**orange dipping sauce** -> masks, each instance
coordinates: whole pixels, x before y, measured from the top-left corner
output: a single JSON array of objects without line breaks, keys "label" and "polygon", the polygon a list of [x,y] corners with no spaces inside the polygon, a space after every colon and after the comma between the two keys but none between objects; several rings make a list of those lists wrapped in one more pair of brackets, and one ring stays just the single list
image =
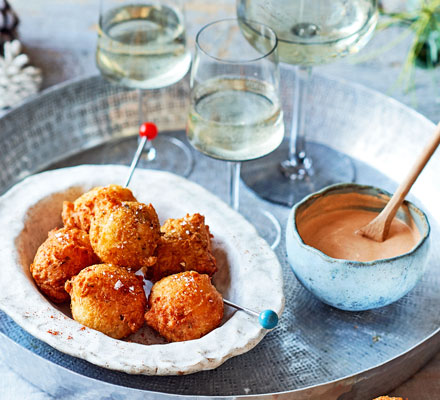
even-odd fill
[{"label": "orange dipping sauce", "polygon": [[362,210],[336,210],[338,211],[327,212],[303,222],[298,228],[299,233],[301,237],[306,244],[319,250],[330,257],[355,261],[370,261],[374,260],[394,257],[405,253],[411,250],[420,240],[420,235],[418,231],[411,228],[401,220],[395,218],[392,222],[388,238],[383,242],[377,242],[356,233],[357,230],[370,222],[378,213]]}]

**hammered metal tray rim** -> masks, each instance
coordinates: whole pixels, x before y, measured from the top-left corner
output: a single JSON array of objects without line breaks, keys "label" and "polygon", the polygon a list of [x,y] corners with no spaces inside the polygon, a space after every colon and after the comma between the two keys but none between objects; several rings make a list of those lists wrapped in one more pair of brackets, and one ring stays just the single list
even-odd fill
[{"label": "hammered metal tray rim", "polygon": [[433,129],[435,128],[436,124],[431,120],[427,117],[418,111],[403,103],[395,98],[357,82],[354,82],[343,78],[337,77],[332,76],[324,73],[317,73],[313,72],[313,75],[323,78],[327,80],[336,82],[348,86],[359,89],[361,91],[372,94],[373,96],[381,98],[387,102],[399,107],[418,119],[431,124]]},{"label": "hammered metal tray rim", "polygon": [[[345,375],[336,379],[318,383],[319,384],[300,387],[295,389],[275,392],[270,392],[258,394],[251,394],[247,395],[241,394],[240,397],[259,397],[271,394],[280,394],[301,392],[314,387],[319,387],[324,385],[343,381],[350,378],[358,376],[392,362],[410,353],[431,339],[439,333],[440,327],[437,327],[434,331],[410,347],[396,355],[380,363],[375,364],[371,367],[356,371],[352,374]],[[323,74],[319,74],[331,81],[337,82],[373,94],[377,98],[379,97],[410,114],[419,121],[424,123],[428,122],[431,126],[435,126],[431,121],[421,114],[396,100],[376,91],[359,84],[342,79],[327,77]],[[111,385],[126,387],[140,392],[161,393],[170,396],[176,396],[181,397],[184,395],[175,395],[172,393],[143,389],[136,389],[129,386],[115,384],[100,380],[86,375],[82,375],[43,357],[39,356],[41,358],[67,370],[83,377]],[[42,94],[47,95],[53,90],[74,84],[89,79],[99,78],[99,76],[94,75],[90,76],[82,77],[58,85],[54,87],[46,89]],[[197,397],[204,398],[221,398],[226,396],[216,395],[202,395],[198,394]],[[21,105],[24,105],[38,100],[34,98]],[[14,109],[5,115],[9,115],[15,111]],[[14,341],[21,348],[25,348],[18,343]],[[7,336],[0,332],[1,335]],[[33,355],[35,354],[30,350]],[[12,341],[14,340],[8,337]]]},{"label": "hammered metal tray rim", "polygon": [[[306,390],[317,388],[328,385],[341,383],[352,378],[363,375],[401,358],[412,352],[424,342],[429,340],[438,334],[438,330],[436,332],[429,336],[423,341],[416,344],[405,352],[400,354],[395,357],[374,366],[350,375],[345,376],[337,379],[291,390],[268,393],[260,394],[240,394],[239,397],[244,399],[263,398],[267,396],[279,396],[291,394],[300,393]],[[217,399],[235,398],[235,396],[211,395],[192,395],[188,394],[182,395],[174,393],[162,392],[136,388],[103,381],[98,381],[102,384],[117,387],[122,387],[134,392],[146,394],[162,395],[167,397],[184,398]],[[97,381],[97,379],[79,373],[36,354],[29,349],[21,345],[0,331],[0,340],[6,340],[32,356],[36,357],[45,362],[48,362],[63,370],[80,378],[93,382]],[[431,358],[435,356],[434,353]]]},{"label": "hammered metal tray rim", "polygon": [[22,100],[13,107],[4,109],[1,115],[0,113],[0,118],[10,117],[10,115],[19,111],[23,107],[30,105],[35,102],[39,102],[44,97],[74,84],[81,83],[88,80],[92,80],[100,77],[99,74],[94,73],[92,74],[86,74],[75,77],[62,82],[57,83],[51,86],[47,87],[36,93]]}]

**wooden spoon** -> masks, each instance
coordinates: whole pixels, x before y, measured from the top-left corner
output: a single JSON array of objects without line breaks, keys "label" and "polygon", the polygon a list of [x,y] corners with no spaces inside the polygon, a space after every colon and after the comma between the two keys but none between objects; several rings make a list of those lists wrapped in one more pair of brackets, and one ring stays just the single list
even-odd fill
[{"label": "wooden spoon", "polygon": [[436,128],[434,134],[405,179],[400,185],[384,209],[370,223],[355,232],[378,242],[382,242],[387,238],[392,221],[396,214],[398,209],[403,202],[410,189],[440,143],[440,122]]}]

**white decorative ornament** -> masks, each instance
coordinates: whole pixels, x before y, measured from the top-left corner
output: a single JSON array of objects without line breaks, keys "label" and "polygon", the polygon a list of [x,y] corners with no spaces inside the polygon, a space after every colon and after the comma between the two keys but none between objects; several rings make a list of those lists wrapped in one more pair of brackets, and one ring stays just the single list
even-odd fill
[{"label": "white decorative ornament", "polygon": [[21,52],[21,43],[17,40],[4,43],[4,57],[0,57],[0,109],[11,107],[17,104],[27,97],[38,92],[42,82],[42,74],[40,69],[29,65],[29,59],[27,55]]}]

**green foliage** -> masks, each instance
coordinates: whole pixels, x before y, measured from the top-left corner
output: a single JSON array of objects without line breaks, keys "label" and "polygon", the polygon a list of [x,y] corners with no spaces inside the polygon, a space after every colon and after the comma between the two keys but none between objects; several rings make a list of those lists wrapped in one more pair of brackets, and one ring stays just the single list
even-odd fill
[{"label": "green foliage", "polygon": [[406,58],[401,76],[399,77],[399,81],[404,84],[408,90],[413,86],[414,78],[414,67],[417,66],[424,68],[433,68],[440,65],[440,0],[420,0],[414,3],[411,10],[404,12],[387,12],[379,5],[379,10],[383,16],[382,21],[378,26],[378,30],[382,30],[392,26],[403,26],[407,28],[397,39],[392,45],[402,40],[413,33],[413,37],[410,49]]}]

